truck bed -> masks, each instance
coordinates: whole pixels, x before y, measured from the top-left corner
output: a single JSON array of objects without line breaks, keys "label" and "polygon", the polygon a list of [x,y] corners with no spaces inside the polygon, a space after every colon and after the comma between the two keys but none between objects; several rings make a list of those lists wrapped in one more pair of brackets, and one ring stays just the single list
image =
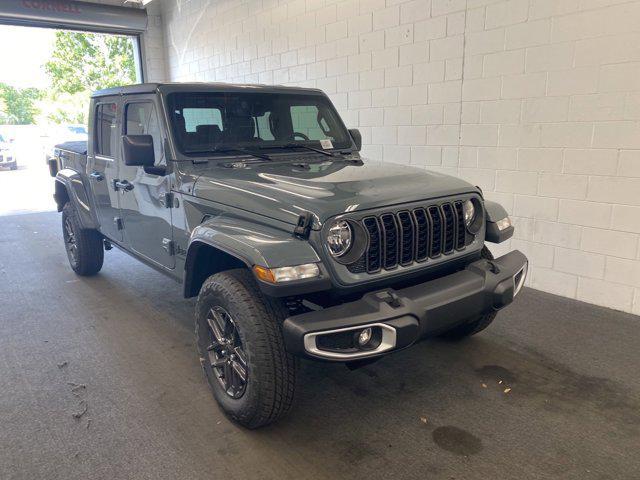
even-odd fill
[{"label": "truck bed", "polygon": [[86,167],[87,153],[88,141],[72,141],[59,144],[55,146],[55,157],[48,160],[50,173],[52,177],[56,176],[57,172],[64,168],[70,168],[79,172],[84,172]]},{"label": "truck bed", "polygon": [[69,141],[71,142],[66,142],[58,144],[54,147],[57,149],[64,150],[83,155],[87,155],[87,149],[88,141]]}]

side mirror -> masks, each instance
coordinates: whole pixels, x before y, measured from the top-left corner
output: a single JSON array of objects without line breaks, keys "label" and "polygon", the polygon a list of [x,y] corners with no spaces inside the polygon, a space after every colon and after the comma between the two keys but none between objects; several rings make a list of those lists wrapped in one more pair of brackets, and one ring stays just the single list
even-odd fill
[{"label": "side mirror", "polygon": [[355,144],[357,150],[360,151],[362,147],[362,138],[361,134],[358,129],[350,129],[349,132]]},{"label": "side mirror", "polygon": [[155,162],[155,157],[153,141],[153,137],[150,135],[125,135],[122,137],[123,141],[123,158],[125,165],[132,166],[153,167]]}]

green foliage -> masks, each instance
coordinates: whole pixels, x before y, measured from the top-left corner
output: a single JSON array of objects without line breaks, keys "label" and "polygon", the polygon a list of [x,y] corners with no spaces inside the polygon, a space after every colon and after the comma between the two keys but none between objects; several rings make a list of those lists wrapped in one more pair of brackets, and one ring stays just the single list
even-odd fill
[{"label": "green foliage", "polygon": [[0,122],[6,124],[22,125],[34,123],[35,118],[39,111],[36,105],[37,101],[43,97],[42,92],[35,88],[17,89],[4,83],[0,83]]},{"label": "green foliage", "polygon": [[45,70],[50,78],[54,92],[60,94],[65,93],[71,95],[81,92],[90,92],[99,89],[135,83],[136,79],[133,45],[130,38],[119,36],[67,31],[56,31],[54,49],[51,60],[45,64]]}]

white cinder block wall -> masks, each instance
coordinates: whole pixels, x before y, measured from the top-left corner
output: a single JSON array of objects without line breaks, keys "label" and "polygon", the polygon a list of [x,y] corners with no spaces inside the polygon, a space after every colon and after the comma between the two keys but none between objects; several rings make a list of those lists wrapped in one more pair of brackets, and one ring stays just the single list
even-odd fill
[{"label": "white cinder block wall", "polygon": [[244,0],[161,0],[168,79],[175,81],[209,81],[274,83],[317,87],[326,90],[350,127],[360,127],[364,141],[363,153],[372,158],[415,165],[459,175],[482,187],[488,198],[502,202],[515,219],[516,237],[495,252],[518,248],[531,259],[529,286],[561,295],[640,314],[640,3],[611,0]]}]

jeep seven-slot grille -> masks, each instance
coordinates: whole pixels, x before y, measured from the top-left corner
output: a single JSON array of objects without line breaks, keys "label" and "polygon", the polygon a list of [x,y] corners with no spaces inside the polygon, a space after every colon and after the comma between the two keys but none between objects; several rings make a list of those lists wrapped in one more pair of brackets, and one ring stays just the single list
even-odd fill
[{"label": "jeep seven-slot grille", "polygon": [[464,250],[468,239],[464,225],[462,201],[457,201],[394,212],[388,212],[375,216],[369,216],[362,219],[361,223],[369,237],[368,247],[362,257],[346,267],[353,273],[376,273],[382,269],[391,270],[399,265],[407,266],[417,262],[423,262],[430,258],[436,258],[443,254],[449,254],[456,250]]}]

